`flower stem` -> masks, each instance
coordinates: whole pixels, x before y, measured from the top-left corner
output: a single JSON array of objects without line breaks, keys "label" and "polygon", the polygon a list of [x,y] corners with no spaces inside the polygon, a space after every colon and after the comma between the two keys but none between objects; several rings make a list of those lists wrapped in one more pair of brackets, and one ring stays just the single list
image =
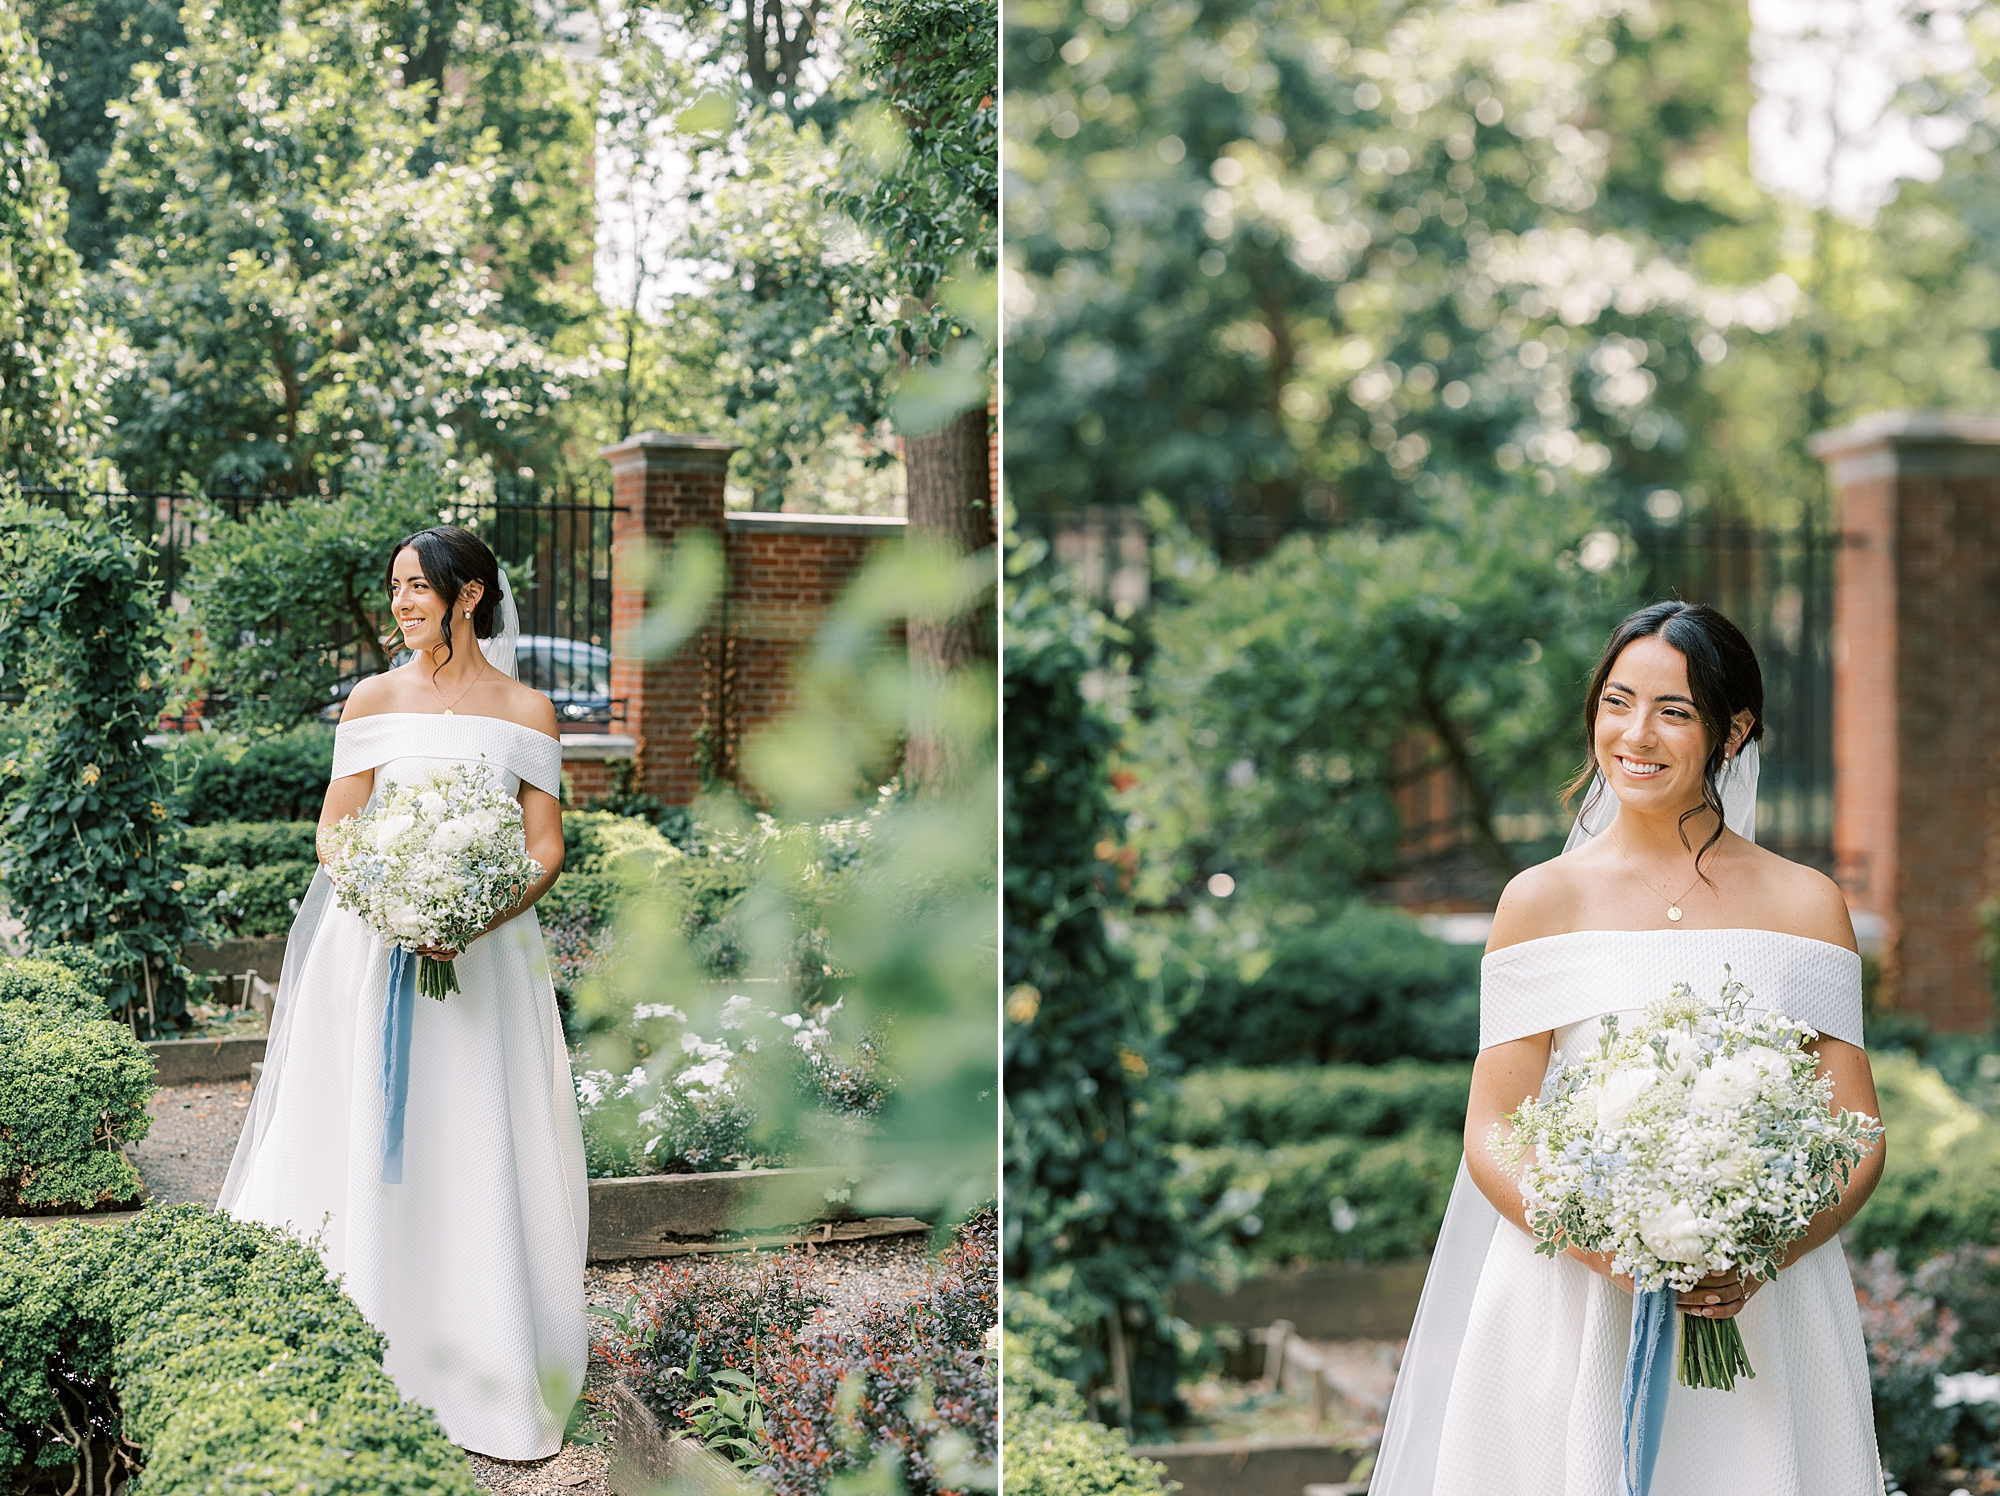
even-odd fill
[{"label": "flower stem", "polygon": [[460,988],[455,971],[455,963],[437,961],[427,956],[419,956],[417,988],[424,995],[442,1001],[448,993],[458,992]]},{"label": "flower stem", "polygon": [[1737,1376],[1755,1378],[1735,1318],[1715,1320],[1696,1315],[1682,1314],[1682,1346],[1677,1377],[1683,1386],[1726,1391],[1733,1390]]}]

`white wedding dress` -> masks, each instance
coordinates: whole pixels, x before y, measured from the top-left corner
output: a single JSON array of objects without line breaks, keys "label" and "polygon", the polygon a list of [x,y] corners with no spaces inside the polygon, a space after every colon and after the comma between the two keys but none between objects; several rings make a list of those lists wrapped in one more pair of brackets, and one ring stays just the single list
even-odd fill
[{"label": "white wedding dress", "polygon": [[[1531,1237],[1498,1215],[1461,1165],[1387,1418],[1370,1496],[1618,1496],[1622,1383],[1631,1330],[1632,1298],[1570,1258],[1537,1256]],[[1836,1240],[1807,1255],[1754,1297],[1737,1319],[1755,1377],[1726,1392],[1671,1386],[1651,1496],[1881,1496],[1868,1371],[1856,1300],[1842,1248]],[[1553,1030],[1555,1050],[1577,1054],[1594,1045],[1604,1012],[1634,1018],[1681,980],[1712,1001],[1730,972],[1750,990],[1752,1009],[1777,1009],[1835,1039],[1862,1044],[1861,963],[1855,953],[1819,940],[1761,930],[1582,931],[1532,940],[1487,955],[1482,963],[1481,1047]]]},{"label": "white wedding dress", "polygon": [[[532,910],[473,943],[455,962],[461,990],[440,1001],[415,997],[401,1184],[382,1184],[383,1027],[390,949],[353,913],[336,906],[324,872],[316,874],[289,938],[263,1073],[218,1208],[318,1239],[325,1264],[388,1341],[385,1365],[404,1395],[432,1409],[454,1443],[508,1461],[546,1457],[559,1450],[567,1414],[584,1381],[589,1346],[583,1291],[588,1202],[583,1149],[572,1081],[538,924]],[[336,734],[334,778],[374,769],[378,790],[443,762],[484,762],[501,770],[510,794],[523,782],[560,794],[560,746],[546,734],[490,717],[392,713],[342,723]]]}]

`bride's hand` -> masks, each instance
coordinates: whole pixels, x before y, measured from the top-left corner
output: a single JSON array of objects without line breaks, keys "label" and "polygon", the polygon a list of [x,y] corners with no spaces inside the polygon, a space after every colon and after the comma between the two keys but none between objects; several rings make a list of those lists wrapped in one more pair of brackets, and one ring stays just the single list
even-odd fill
[{"label": "bride's hand", "polygon": [[447,946],[425,946],[417,948],[416,953],[442,963],[454,961],[461,952]]},{"label": "bride's hand", "polygon": [[1728,1318],[1740,1313],[1749,1300],[1763,1285],[1763,1280],[1753,1276],[1746,1277],[1736,1268],[1724,1272],[1709,1274],[1694,1287],[1679,1294],[1676,1304],[1681,1311],[1707,1318]]}]

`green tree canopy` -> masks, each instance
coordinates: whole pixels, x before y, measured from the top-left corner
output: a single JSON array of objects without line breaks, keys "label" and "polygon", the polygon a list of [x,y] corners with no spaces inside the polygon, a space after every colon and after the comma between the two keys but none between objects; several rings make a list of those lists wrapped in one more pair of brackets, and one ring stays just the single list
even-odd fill
[{"label": "green tree canopy", "polygon": [[498,296],[478,258],[489,234],[497,146],[489,134],[455,160],[437,156],[444,129],[427,88],[401,84],[386,28],[357,5],[282,2],[264,19],[223,8],[191,13],[188,41],[161,67],[140,66],[132,98],[114,106],[120,128],[107,173],[114,216],[128,227],[107,274],[107,301],[139,353],[116,389],[114,454],[129,477],[167,483],[188,472],[200,479],[316,489],[354,452],[401,458],[465,436],[478,445],[505,446],[564,393],[556,364],[529,335],[499,320]]},{"label": "green tree canopy", "polygon": [[108,345],[107,335],[90,325],[80,267],[65,238],[66,202],[56,169],[36,129],[48,96],[47,72],[13,8],[0,8],[0,477],[11,477],[25,469],[33,476],[53,476],[58,465],[83,456],[87,436],[97,420]]}]

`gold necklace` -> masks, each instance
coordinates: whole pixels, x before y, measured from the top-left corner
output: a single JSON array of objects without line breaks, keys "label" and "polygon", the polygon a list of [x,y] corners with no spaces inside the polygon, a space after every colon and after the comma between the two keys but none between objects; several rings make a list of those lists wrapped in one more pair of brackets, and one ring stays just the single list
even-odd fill
[{"label": "gold necklace", "polygon": [[1618,849],[1622,857],[1633,871],[1648,888],[1667,900],[1669,906],[1666,917],[1670,922],[1680,922],[1683,917],[1683,911],[1680,906],[1680,900],[1685,898],[1702,879],[1698,869],[1694,881],[1690,883],[1679,898],[1671,898],[1657,890],[1638,868],[1620,844]]},{"label": "gold necklace", "polygon": [[[444,707],[442,716],[454,716],[453,708],[464,699],[483,676],[485,661],[482,659],[480,668],[465,688]],[[436,687],[435,674],[430,679],[434,694],[442,704],[444,700],[441,691]]]}]

